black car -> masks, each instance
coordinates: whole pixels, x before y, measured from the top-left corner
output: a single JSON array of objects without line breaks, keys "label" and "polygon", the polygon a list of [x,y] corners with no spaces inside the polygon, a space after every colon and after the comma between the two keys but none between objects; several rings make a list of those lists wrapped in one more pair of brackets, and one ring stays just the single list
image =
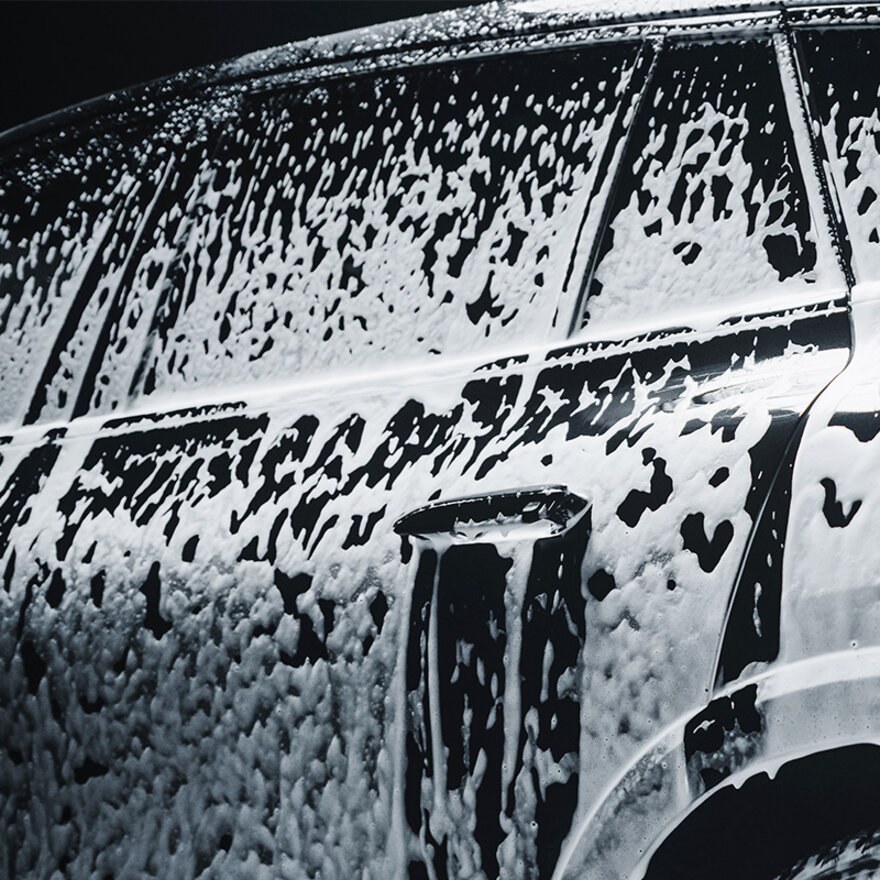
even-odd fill
[{"label": "black car", "polygon": [[0,878],[590,878],[865,877],[880,858],[880,543],[875,532],[880,495],[880,8],[874,4],[604,5],[526,1],[475,7],[276,48],[95,100],[0,135],[0,840]]}]

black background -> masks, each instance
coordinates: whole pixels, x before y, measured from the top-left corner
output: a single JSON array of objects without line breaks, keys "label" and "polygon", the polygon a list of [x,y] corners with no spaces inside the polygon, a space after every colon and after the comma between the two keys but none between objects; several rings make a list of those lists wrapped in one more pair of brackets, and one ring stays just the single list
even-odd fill
[{"label": "black background", "polygon": [[0,3],[0,131],[69,105],[128,86],[204,64],[222,61],[254,50],[314,36],[465,5],[469,0],[256,0],[131,0],[124,2],[14,0]]}]

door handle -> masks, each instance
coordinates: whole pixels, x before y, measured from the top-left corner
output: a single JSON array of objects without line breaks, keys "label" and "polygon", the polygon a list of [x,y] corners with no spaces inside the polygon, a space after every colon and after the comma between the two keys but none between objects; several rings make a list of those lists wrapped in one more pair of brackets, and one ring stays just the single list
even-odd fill
[{"label": "door handle", "polygon": [[427,540],[433,543],[485,543],[503,540],[531,540],[563,534],[579,521],[589,507],[588,501],[560,484],[504,490],[454,499],[440,500],[418,508],[399,518],[394,524],[394,531],[399,535]]}]

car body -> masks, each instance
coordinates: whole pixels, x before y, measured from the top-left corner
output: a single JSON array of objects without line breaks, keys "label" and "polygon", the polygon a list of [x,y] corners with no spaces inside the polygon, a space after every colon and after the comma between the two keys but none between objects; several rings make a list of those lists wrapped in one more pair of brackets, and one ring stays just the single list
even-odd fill
[{"label": "car body", "polygon": [[104,98],[9,132],[0,141],[0,604],[1,875],[11,877],[558,877],[775,876],[823,847],[876,827],[880,654],[874,505],[878,504],[879,76],[873,65],[844,63],[880,51],[876,5],[604,6],[526,1],[457,11],[278,48]]}]

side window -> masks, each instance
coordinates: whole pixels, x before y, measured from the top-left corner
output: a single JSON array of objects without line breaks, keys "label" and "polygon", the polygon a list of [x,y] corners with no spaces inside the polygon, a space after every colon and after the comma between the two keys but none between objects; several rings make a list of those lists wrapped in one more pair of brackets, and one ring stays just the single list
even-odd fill
[{"label": "side window", "polygon": [[218,152],[200,197],[199,216],[184,250],[185,275],[169,288],[156,315],[138,384],[142,394],[191,386],[287,378],[293,374],[474,350],[516,340],[540,338],[549,325],[579,229],[597,181],[597,169],[622,101],[638,48],[631,43],[592,49],[460,63],[252,95]]},{"label": "side window", "polygon": [[[137,201],[137,178],[112,160],[106,151],[76,144],[66,149],[50,149],[37,158],[31,157],[0,167],[0,388],[0,423],[22,420],[53,355],[53,344],[66,334],[73,362],[78,360],[79,349],[74,316],[83,333],[96,333],[99,320],[97,298],[91,297],[117,261],[120,216],[126,203]],[[43,395],[59,405],[65,403],[76,367],[72,362],[60,370],[51,392]]]},{"label": "side window", "polygon": [[0,388],[0,423],[14,425],[111,410],[125,402],[159,293],[185,218],[180,199],[168,195],[193,177],[188,169],[206,149],[204,115],[179,106],[167,108],[158,120],[156,107],[141,108],[136,123],[122,115],[70,126],[0,157]]},{"label": "side window", "polygon": [[818,112],[851,243],[857,280],[880,280],[880,113],[880,30],[854,29],[801,33],[805,71],[813,104]]},{"label": "side window", "polygon": [[764,308],[778,296],[787,298],[828,282],[817,255],[817,235],[795,149],[772,41],[759,39],[716,43],[680,43],[663,51],[640,107],[610,207],[610,221],[600,245],[588,292],[584,322],[616,323],[653,318],[669,323],[706,309],[736,312]]}]

